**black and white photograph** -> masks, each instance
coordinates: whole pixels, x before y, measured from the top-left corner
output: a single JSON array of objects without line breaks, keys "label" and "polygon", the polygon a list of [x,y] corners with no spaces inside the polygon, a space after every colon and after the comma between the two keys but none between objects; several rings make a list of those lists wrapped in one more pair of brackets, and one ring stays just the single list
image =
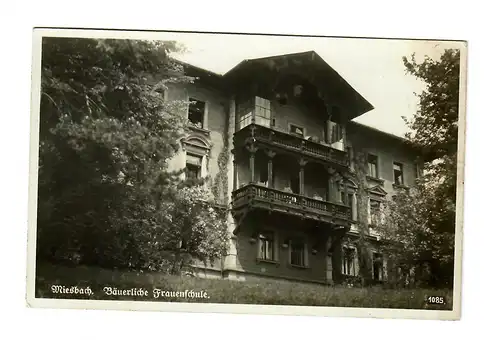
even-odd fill
[{"label": "black and white photograph", "polygon": [[458,320],[461,311],[463,189],[467,47],[466,41],[339,37],[167,31],[131,31],[39,28],[33,31],[32,97],[27,288],[27,302],[30,307],[79,308],[401,318]]}]

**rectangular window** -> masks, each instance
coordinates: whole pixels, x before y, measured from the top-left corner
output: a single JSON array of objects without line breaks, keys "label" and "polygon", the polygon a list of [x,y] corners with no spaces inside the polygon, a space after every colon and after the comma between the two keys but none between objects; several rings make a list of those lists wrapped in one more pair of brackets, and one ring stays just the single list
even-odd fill
[{"label": "rectangular window", "polygon": [[355,257],[355,249],[353,248],[344,247],[343,250],[343,268],[342,266],[343,274],[346,275],[352,276],[356,275],[355,272],[355,267],[354,263]]},{"label": "rectangular window", "polygon": [[394,182],[394,184],[399,185],[403,185],[404,183],[403,170],[403,166],[401,163],[395,162],[393,164]]},{"label": "rectangular window", "polygon": [[382,281],[383,279],[383,259],[382,254],[377,253],[373,253],[373,259],[372,257],[373,267],[373,276],[374,280],[378,281]]},{"label": "rectangular window", "polygon": [[293,124],[290,124],[289,129],[291,134],[302,137],[304,137],[305,133],[304,132],[304,128]]},{"label": "rectangular window", "polygon": [[380,208],[380,202],[375,200],[370,199],[370,212],[371,224],[374,225],[378,225],[380,222],[380,213],[381,215]]},{"label": "rectangular window", "polygon": [[186,179],[199,179],[201,176],[201,171],[202,157],[197,155],[187,153],[186,158]]},{"label": "rectangular window", "polygon": [[306,255],[305,244],[303,241],[299,240],[291,240],[290,243],[290,264],[292,265],[304,267],[306,266]]},{"label": "rectangular window", "polygon": [[275,242],[274,238],[274,234],[271,232],[261,232],[259,235],[259,259],[268,260],[272,261],[275,260],[274,247]]},{"label": "rectangular window", "polygon": [[420,167],[418,163],[416,162],[414,165],[415,178],[418,179],[420,178]]},{"label": "rectangular window", "polygon": [[191,98],[189,98],[188,121],[194,126],[200,128],[205,128],[204,125],[205,106],[205,102],[201,101]]},{"label": "rectangular window", "polygon": [[346,203],[345,195],[344,191],[341,191],[340,196],[341,194],[341,199],[342,203],[347,205],[352,208],[353,202],[353,194],[349,192],[347,196],[348,200]]},{"label": "rectangular window", "polygon": [[252,116],[252,111],[249,112],[241,116],[239,122],[239,128],[242,129],[247,126],[251,124]]},{"label": "rectangular window", "polygon": [[368,174],[369,176],[374,178],[378,178],[378,157],[374,155],[369,154],[368,157]]},{"label": "rectangular window", "polygon": [[256,124],[268,127],[272,126],[271,125],[271,108],[270,101],[266,99],[260,97],[256,97],[255,100],[255,122]]}]

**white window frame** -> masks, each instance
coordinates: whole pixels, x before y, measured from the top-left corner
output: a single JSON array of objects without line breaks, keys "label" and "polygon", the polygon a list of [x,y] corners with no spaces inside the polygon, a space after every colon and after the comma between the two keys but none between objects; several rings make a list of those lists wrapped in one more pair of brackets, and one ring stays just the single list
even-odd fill
[{"label": "white window frame", "polygon": [[[404,165],[402,162],[394,161],[393,162],[392,172],[393,176],[393,182],[395,185],[399,185],[404,186],[405,184],[405,176]],[[395,169],[395,165],[400,165],[401,173],[401,183],[396,183]]]},{"label": "white window frame", "polygon": [[[369,176],[373,178],[380,178],[380,167],[379,156],[375,154],[371,153],[368,153],[368,177]],[[374,157],[376,161],[375,164],[375,175],[372,175],[370,172],[370,164],[374,164],[370,162],[369,163],[369,159],[370,157]]]},{"label": "white window frame", "polygon": [[[258,239],[257,246],[257,258],[259,261],[278,262],[279,260],[279,253],[278,240],[277,233],[274,231],[266,230],[262,230],[257,233],[257,241]],[[272,258],[267,258],[263,257],[262,248],[263,244],[263,240],[265,240],[266,239],[260,236],[263,234],[267,234],[272,235],[272,243],[273,241],[272,248]]]},{"label": "white window frame", "polygon": [[[357,251],[355,247],[344,245],[342,248],[342,274],[348,276],[356,276],[356,263]],[[352,273],[347,274],[345,263],[346,259],[345,254],[346,254],[345,250],[349,250],[352,251],[353,255],[352,260]]]}]

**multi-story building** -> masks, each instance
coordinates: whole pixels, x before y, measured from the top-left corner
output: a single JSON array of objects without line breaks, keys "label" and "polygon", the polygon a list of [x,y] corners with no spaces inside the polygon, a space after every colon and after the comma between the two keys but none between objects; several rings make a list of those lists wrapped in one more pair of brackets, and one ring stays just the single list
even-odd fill
[{"label": "multi-story building", "polygon": [[[367,216],[367,225],[377,224],[379,207],[397,190],[410,187],[418,175],[415,153],[402,138],[356,123],[351,120],[371,110],[373,106],[314,51],[242,61],[223,76],[186,64],[186,74],[197,77],[195,83],[169,87],[166,100],[190,100],[186,113],[191,125],[191,133],[183,139],[181,152],[171,161],[172,169],[186,168],[186,177],[210,177],[208,184],[217,202],[228,208],[228,225],[232,236],[229,254],[219,263],[197,268],[199,276],[245,280],[257,277],[323,283],[340,282],[346,277],[358,275],[359,268],[355,245],[360,216]],[[371,232],[367,237],[373,241],[370,254],[373,280],[387,280],[387,259],[378,249],[378,236]],[[358,202],[361,185],[368,196],[368,204],[363,205]],[[357,164],[358,155],[364,155],[364,161]],[[360,206],[367,210],[366,214],[359,214]]]}]

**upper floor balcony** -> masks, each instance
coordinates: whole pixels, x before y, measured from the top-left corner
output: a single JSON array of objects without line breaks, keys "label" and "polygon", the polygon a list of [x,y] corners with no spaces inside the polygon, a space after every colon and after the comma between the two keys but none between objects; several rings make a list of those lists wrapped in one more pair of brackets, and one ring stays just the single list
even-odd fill
[{"label": "upper floor balcony", "polygon": [[350,207],[340,202],[332,202],[307,196],[250,183],[238,189],[233,192],[233,209],[237,212],[247,209],[259,209],[299,216],[303,218],[329,223],[340,224],[347,224],[351,219],[352,213]]},{"label": "upper floor balcony", "polygon": [[298,134],[287,133],[279,130],[254,123],[252,123],[235,132],[234,141],[235,148],[245,146],[250,141],[282,153],[294,154],[301,157],[311,160],[327,164],[332,164],[344,167],[349,167],[349,157],[347,152],[333,147],[329,145],[314,141],[314,138],[307,139]]},{"label": "upper floor balcony", "polygon": [[272,150],[279,153],[301,158],[337,168],[343,172],[349,165],[349,156],[345,146],[346,142],[346,133],[345,124],[334,123],[329,118],[316,113],[314,108],[306,107],[300,103],[285,105],[256,96],[238,103],[236,115],[236,131],[233,138],[235,151],[243,149],[250,144]]}]

